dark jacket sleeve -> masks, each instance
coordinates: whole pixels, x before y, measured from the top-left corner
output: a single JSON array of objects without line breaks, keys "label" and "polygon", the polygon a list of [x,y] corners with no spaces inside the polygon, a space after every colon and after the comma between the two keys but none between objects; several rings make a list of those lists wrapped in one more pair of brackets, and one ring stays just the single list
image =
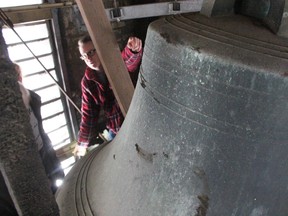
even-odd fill
[{"label": "dark jacket sleeve", "polygon": [[56,153],[52,146],[51,141],[47,134],[45,132],[43,126],[41,114],[41,99],[39,95],[32,91],[29,91],[30,93],[31,98],[30,105],[35,116],[38,122],[39,132],[43,142],[43,148],[39,151],[45,170],[46,174],[53,184],[52,187],[53,193],[54,191],[56,186],[54,185],[57,179],[63,179],[64,177],[65,176],[59,160],[56,155]]},{"label": "dark jacket sleeve", "polygon": [[15,207],[8,190],[6,186],[6,184],[3,177],[1,171],[0,174],[0,215],[7,216],[18,216],[18,214]]}]

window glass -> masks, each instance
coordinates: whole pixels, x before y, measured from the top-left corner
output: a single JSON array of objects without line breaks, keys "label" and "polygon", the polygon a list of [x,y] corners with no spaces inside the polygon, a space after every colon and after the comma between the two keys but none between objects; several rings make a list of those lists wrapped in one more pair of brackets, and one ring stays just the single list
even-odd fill
[{"label": "window glass", "polygon": [[[22,61],[17,63],[20,65],[22,71],[23,77],[40,72],[44,72],[44,70],[42,66],[37,60],[33,58],[33,59]],[[54,56],[50,55],[45,57],[40,57],[39,60],[45,67],[48,70],[54,69],[54,62],[53,57]],[[14,59],[11,57],[16,55],[15,54],[9,52],[10,60],[15,61],[22,60],[20,59]],[[7,50],[9,51],[9,49]]]},{"label": "window glass", "polygon": [[45,118],[57,113],[62,112],[63,112],[63,108],[61,100],[60,99],[56,101],[45,105],[42,105],[41,109],[42,117],[43,118]]},{"label": "window glass", "polygon": [[[33,42],[26,42],[27,45],[34,54],[34,55],[38,56],[39,55],[51,54],[52,51],[51,48],[49,39],[48,38],[46,39]],[[8,49],[10,53],[14,53],[10,57],[15,60],[19,59],[28,58],[33,58],[33,55],[25,45],[21,43],[22,44],[13,45],[9,46]]]},{"label": "window glass", "polygon": [[[36,25],[30,25],[32,24],[26,25],[18,25],[20,26],[15,25],[14,28],[14,29],[21,38],[25,41],[29,41],[48,37],[48,30],[46,24],[46,23],[39,24],[39,23]],[[5,28],[3,30],[3,35],[7,44],[20,43],[21,41],[17,35],[11,29]],[[33,34],[30,33],[33,32]]]},{"label": "window glass", "polygon": [[[23,81],[23,85],[28,87],[29,85],[30,90],[37,90],[37,89],[45,87],[51,85],[56,85],[52,78],[45,72],[41,73],[35,74],[32,76],[24,77]],[[51,71],[50,73],[55,80],[56,79],[56,75],[55,71]]]},{"label": "window glass", "polygon": [[60,114],[52,118],[50,118],[46,120],[43,121],[43,125],[44,129],[48,133],[58,128],[63,125],[66,125],[67,124],[66,119],[64,113],[63,113],[61,114]]},{"label": "window glass", "polygon": [[1,0],[0,3],[0,7],[6,7],[21,6],[26,5],[39,4],[43,3],[43,0],[24,0],[26,1],[22,0]]},{"label": "window glass", "polygon": [[37,94],[40,95],[42,103],[44,103],[55,98],[60,98],[60,93],[59,89],[57,85],[53,85],[53,86],[43,89],[36,91]]},{"label": "window glass", "polygon": [[52,143],[54,143],[55,147],[59,145],[60,143],[64,142],[69,139],[69,134],[67,128],[68,127],[64,127],[62,128],[57,130],[50,133],[48,133],[48,135]]}]

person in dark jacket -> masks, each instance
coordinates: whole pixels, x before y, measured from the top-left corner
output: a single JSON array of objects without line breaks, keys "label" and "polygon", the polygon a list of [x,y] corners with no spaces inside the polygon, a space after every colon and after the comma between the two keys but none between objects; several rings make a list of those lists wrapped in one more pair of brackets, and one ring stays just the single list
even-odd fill
[{"label": "person in dark jacket", "polygon": [[40,156],[45,169],[46,174],[49,179],[51,183],[51,189],[54,195],[58,187],[56,183],[57,181],[58,180],[63,180],[65,176],[59,160],[56,155],[56,153],[52,146],[51,141],[48,136],[45,132],[43,128],[42,122],[41,111],[41,99],[39,95],[34,92],[30,90],[29,89],[30,97],[31,97],[30,104],[31,109],[37,120],[39,134],[42,140],[43,145],[42,148],[38,149],[39,151]]},{"label": "person in dark jacket", "polygon": [[21,93],[22,93],[22,98],[26,108],[27,108],[30,118],[30,122],[38,149],[43,165],[45,169],[45,172],[50,181],[53,194],[56,192],[57,188],[56,181],[59,180],[63,180],[65,175],[60,163],[59,159],[57,158],[55,150],[54,150],[50,139],[44,130],[42,121],[41,110],[41,97],[36,93],[32,91],[25,88],[22,83],[22,74],[19,66],[15,63],[15,67],[18,74],[18,81]]}]

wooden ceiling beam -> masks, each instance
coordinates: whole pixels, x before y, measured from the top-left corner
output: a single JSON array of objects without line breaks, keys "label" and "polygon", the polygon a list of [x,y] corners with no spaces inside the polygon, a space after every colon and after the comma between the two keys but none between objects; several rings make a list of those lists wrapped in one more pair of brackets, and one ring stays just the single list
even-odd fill
[{"label": "wooden ceiling beam", "polygon": [[45,20],[52,19],[52,14],[50,9],[40,9],[36,10],[22,11],[10,12],[6,12],[7,15],[14,25],[15,24],[41,20]]}]

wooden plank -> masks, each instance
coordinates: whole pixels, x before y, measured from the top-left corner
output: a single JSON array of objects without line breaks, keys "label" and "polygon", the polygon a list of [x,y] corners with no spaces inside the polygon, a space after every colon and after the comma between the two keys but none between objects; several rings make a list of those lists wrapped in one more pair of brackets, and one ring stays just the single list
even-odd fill
[{"label": "wooden plank", "polygon": [[107,17],[104,6],[102,0],[86,1],[88,0],[76,0],[76,2],[82,15],[82,16],[97,52],[112,88],[116,98],[120,106],[122,112],[124,116],[126,115],[134,92],[134,88],[124,62],[122,58],[119,46],[117,42],[113,31],[110,23]]},{"label": "wooden plank", "polygon": [[47,20],[52,18],[51,10],[49,9],[39,9],[37,10],[22,11],[10,12],[6,12],[7,15],[13,23],[14,24],[27,22],[39,20]]}]

